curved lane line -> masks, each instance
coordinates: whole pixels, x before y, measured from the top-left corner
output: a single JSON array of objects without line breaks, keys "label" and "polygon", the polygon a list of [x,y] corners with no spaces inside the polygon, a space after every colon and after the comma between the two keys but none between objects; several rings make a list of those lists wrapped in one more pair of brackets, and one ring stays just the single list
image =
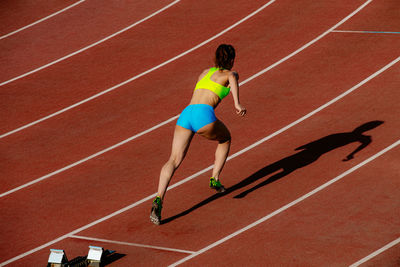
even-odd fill
[{"label": "curved lane line", "polygon": [[0,83],[0,86],[2,86],[37,72],[53,65],[71,57],[82,52],[87,50],[112,38],[130,29],[143,22],[160,13],[179,2],[181,0],[177,0],[173,2],[155,12],[144,18],[121,30],[92,44],[58,59],[42,66],[33,70],[16,77],[8,80],[4,82]]},{"label": "curved lane line", "polygon": [[[29,186],[49,178],[55,175],[65,171],[87,161],[105,153],[129,142],[162,126],[178,118],[179,114],[175,116],[170,118],[165,121],[158,124],[142,132],[120,142],[116,144],[83,159],[69,165],[58,170],[36,179],[22,185],[0,194],[0,198],[1,198]],[[240,83],[239,82],[239,87],[258,77],[262,74],[266,72],[292,57],[322,38],[324,36],[325,36],[335,28],[338,27],[373,0],[369,0],[355,11],[327,31],[287,56],[275,63],[264,69]],[[286,128],[274,133],[276,135],[286,130]],[[289,128],[293,126],[292,124],[287,126]],[[299,123],[296,120],[295,124]]]},{"label": "curved lane line", "polygon": [[0,40],[8,37],[26,29],[31,27],[59,14],[62,13],[67,10],[80,4],[87,0],[80,0],[80,1],[73,4],[67,7],[52,14],[48,16],[34,22],[19,29],[9,33],[2,36],[0,36]]},{"label": "curved lane line", "polygon": [[261,75],[280,64],[290,58],[297,54],[303,50],[310,46],[324,37],[328,34],[332,32],[353,16],[360,11],[366,6],[374,0],[368,0],[362,5],[346,17],[332,27],[328,30],[320,35],[319,36],[308,43],[304,45],[297,50],[285,57],[263,70],[252,76],[244,81],[242,82],[245,83]]},{"label": "curved lane line", "polygon": [[125,144],[139,137],[157,129],[158,128],[178,118],[179,114],[163,122],[129,138],[121,142],[109,147],[90,156],[80,160],[65,167],[34,180],[13,189],[8,191],[1,194],[0,193],[0,198],[1,198],[29,186],[37,183],[41,181],[49,178],[55,175],[63,172],[78,165],[94,158]]},{"label": "curved lane line", "polygon": [[255,15],[264,9],[271,4],[277,0],[272,0],[244,18],[217,34],[201,43],[190,49],[164,62],[148,70],[112,87],[92,96],[74,104],[58,111],[33,122],[30,123],[9,132],[0,135],[0,139],[27,128],[58,115],[101,96],[114,90],[139,78],[160,68],[188,54],[201,47],[224,34]]}]

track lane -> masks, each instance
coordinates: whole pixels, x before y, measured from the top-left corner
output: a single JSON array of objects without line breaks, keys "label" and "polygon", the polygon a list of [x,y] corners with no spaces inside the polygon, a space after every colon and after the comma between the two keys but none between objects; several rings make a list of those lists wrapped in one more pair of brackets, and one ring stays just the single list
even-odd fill
[{"label": "track lane", "polygon": [[[139,143],[119,149],[110,153],[106,156],[77,168],[70,172],[60,175],[60,180],[49,181],[46,186],[34,187],[34,191],[28,190],[22,194],[16,193],[15,197],[6,199],[3,203],[11,208],[19,205],[15,202],[23,196],[32,200],[40,200],[41,205],[34,201],[23,204],[27,205],[25,211],[40,207],[44,214],[49,214],[57,207],[64,206],[63,215],[67,217],[75,217],[74,222],[69,222],[68,227],[79,227],[78,221],[93,221],[94,214],[85,214],[84,210],[90,207],[96,207],[95,212],[99,214],[107,214],[119,207],[132,203],[132,199],[127,199],[126,196],[140,199],[143,194],[151,194],[156,187],[157,179],[143,179],[143,177],[156,177],[159,171],[151,166],[160,166],[169,153],[169,142],[161,143],[157,146],[151,145],[152,140],[158,140],[172,132],[172,126],[168,129],[157,132],[141,141],[144,149],[139,149]],[[187,164],[177,175],[188,175],[208,164],[201,155],[205,155],[214,148],[214,144],[198,140],[193,146],[191,151],[198,151],[200,154],[190,153],[187,160],[192,164]],[[253,129],[253,139],[265,134],[265,129],[270,129],[270,122],[257,119],[245,121],[240,124],[232,125],[233,136],[238,136],[232,151],[237,150],[237,145],[241,146],[245,143],[250,142],[252,138],[240,132],[242,128],[251,129],[251,125],[257,122],[261,128],[261,132],[256,133]],[[50,239],[54,232],[40,232],[40,238],[36,234],[34,230],[22,233],[18,236],[28,236],[32,239]],[[98,205],[98,199],[90,196],[91,192],[95,192],[100,195],[107,195],[107,205]],[[55,218],[32,218],[37,226],[48,224]],[[305,92],[293,87],[292,91],[298,95],[292,95],[292,100],[296,99]],[[18,216],[14,210],[3,210],[3,214],[10,216]],[[264,105],[258,105],[254,113],[266,112]],[[209,195],[208,191],[194,193],[201,199]],[[293,117],[304,109],[300,107],[293,106]],[[271,106],[279,106],[280,99],[270,101]],[[275,115],[281,120],[278,115],[282,110],[271,111],[271,117]],[[139,214],[143,209],[147,218],[148,207],[140,207]],[[232,175],[232,179],[239,179],[237,176],[227,173],[225,177],[229,177]],[[251,164],[247,164],[251,171],[258,168]],[[143,221],[138,228],[148,226],[147,222]],[[44,203],[46,197],[52,199],[52,203]],[[15,244],[15,251],[21,250],[20,244]],[[327,64],[326,68],[333,73],[337,73],[335,69],[330,69]],[[258,85],[254,85],[254,93],[257,97],[257,89]],[[320,58],[313,58],[314,62],[320,62]],[[83,201],[74,203],[77,197]],[[303,89],[313,88],[306,84]],[[309,82],[314,82],[314,77],[310,77]],[[303,65],[304,61],[300,60],[297,64]],[[168,208],[165,216],[173,216],[173,214],[168,214]],[[132,180],[133,174],[139,179]],[[22,223],[17,229],[23,230]],[[147,188],[150,192],[145,192],[142,188]],[[210,153],[209,162],[213,161]],[[60,193],[69,192],[68,196]],[[58,222],[60,229],[64,227]],[[141,158],[140,162],[133,160]],[[61,204],[68,202],[68,206]],[[192,232],[188,228],[186,233]],[[138,181],[141,187],[136,186]],[[276,70],[277,73],[283,70]],[[315,98],[308,101],[315,101]],[[49,193],[50,188],[54,189]],[[181,228],[185,232],[185,227]],[[86,196],[84,201],[81,199]],[[291,63],[295,65],[296,61]],[[135,221],[134,225],[139,222]],[[274,84],[273,80],[270,84]],[[141,219],[140,215],[137,219]],[[164,229],[169,231],[172,229]],[[287,118],[289,120],[294,118]]]},{"label": "track lane", "polygon": [[395,0],[384,0],[380,1],[374,1],[373,5],[369,6],[363,12],[362,16],[368,19],[363,20],[355,18],[354,20],[350,21],[343,26],[338,29],[339,30],[379,31],[386,31],[399,32],[400,26],[400,18],[398,14],[398,11],[400,7],[400,3]]},{"label": "track lane", "polygon": [[[6,132],[24,124],[57,111],[116,85],[144,72],[201,43],[230,26],[250,13],[269,1],[249,2],[241,0],[237,3],[244,6],[241,10],[233,7],[227,7],[224,14],[218,13],[218,6],[224,6],[229,2],[214,2],[207,4],[201,1],[183,1],[159,15],[137,26],[134,30],[126,32],[102,44],[42,71],[25,78],[20,81],[3,86],[1,91],[4,97],[3,118],[1,125],[6,127],[1,130]],[[209,8],[210,23],[216,26],[203,29],[199,23]],[[182,42],[178,35],[186,36],[189,41]],[[157,42],[165,44],[161,46],[154,42],[154,36],[157,36]],[[232,20],[222,20],[228,15]],[[168,20],[168,28],[164,27]],[[15,95],[16,90],[19,94]]]},{"label": "track lane", "polygon": [[9,83],[16,81],[33,74],[37,72],[41,71],[67,59],[81,53],[109,40],[122,33],[130,30],[139,24],[144,22],[159,14],[163,12],[172,6],[180,2],[180,0],[174,0],[174,1],[159,9],[139,20],[99,40],[81,48],[61,57],[47,63],[13,78],[0,83],[0,86],[3,86]]},{"label": "track lane", "polygon": [[78,0],[68,2],[60,0],[50,2],[46,1],[24,2],[22,5],[20,2],[11,0],[5,0],[0,2],[0,36],[3,36],[19,29],[37,21],[60,11],[61,10],[78,3]]},{"label": "track lane", "polygon": [[[140,128],[144,129],[154,121],[153,116],[159,112],[154,108],[148,111],[147,115],[143,117],[143,110],[148,110],[148,107],[162,106],[176,115],[187,102],[182,102],[179,107],[176,103],[169,103],[168,96],[178,99],[190,99],[191,90],[185,90],[185,95],[181,96],[182,88],[193,88],[193,80],[191,79],[177,81],[174,77],[168,74],[177,71],[176,66],[171,66],[147,77],[134,82],[134,92],[129,85],[123,88],[115,94],[111,94],[106,100],[102,98],[92,102],[96,105],[86,105],[77,111],[72,111],[65,115],[68,121],[68,127],[64,120],[64,115],[56,120],[57,126],[51,124],[47,126],[28,131],[38,136],[37,140],[31,138],[25,139],[25,133],[22,137],[22,144],[20,138],[11,137],[6,139],[10,154],[25,156],[29,159],[36,158],[41,162],[36,163],[30,162],[28,167],[20,158],[8,162],[8,166],[14,166],[12,173],[18,173],[21,179],[23,175],[30,179],[42,168],[43,175],[47,173],[49,169],[65,166],[65,162],[73,162],[87,156],[89,151],[97,152],[103,148],[116,143],[132,135],[132,128]],[[259,49],[257,56],[250,50],[243,51],[242,56],[249,59],[243,64],[260,64],[260,58],[264,58],[267,64],[271,64],[287,54],[287,50],[295,49],[290,46],[299,47],[308,41],[295,37],[296,31],[289,40],[285,35],[281,42],[269,43],[263,50]],[[274,16],[267,12],[248,26],[235,33],[229,33],[226,40],[230,40],[245,36],[249,27],[256,27],[265,24],[265,18],[273,21],[281,17],[285,17],[280,14],[289,10],[296,11],[299,6],[288,9],[292,3],[287,3],[279,8],[271,6]],[[199,69],[207,65],[209,51],[213,49],[210,45],[201,50],[193,56],[199,64],[191,67],[193,59],[181,59],[174,64],[186,66],[184,71],[192,73],[194,77]],[[319,17],[321,10],[317,4],[318,9],[311,7],[303,13],[299,19],[286,23],[283,19],[281,24],[288,28],[292,23],[296,24],[304,21],[311,14],[315,17]],[[168,88],[168,91],[155,95],[148,91],[150,82],[152,88]],[[274,37],[281,35],[279,31],[272,28],[260,28],[260,32],[269,30]],[[320,25],[317,29],[310,30],[308,35],[325,30],[330,26]],[[249,72],[239,64],[238,68],[241,76],[254,74]],[[252,39],[246,39],[243,45],[238,41],[238,49],[241,50],[248,46]],[[283,41],[289,46],[284,53],[282,47]],[[71,154],[75,156],[71,159],[62,158]],[[145,94],[138,100],[137,92]],[[17,183],[17,180],[8,180],[7,183]],[[127,120],[127,118],[141,118],[141,120]],[[40,138],[41,135],[52,137],[47,139]],[[85,114],[85,120],[81,120],[81,114]],[[31,146],[30,142],[38,142]],[[66,149],[65,153],[59,149]],[[383,57],[382,62],[388,58]],[[23,148],[23,152],[17,151]],[[334,19],[330,17],[329,22]],[[32,154],[26,152],[31,150]]]},{"label": "track lane", "polygon": [[123,4],[111,1],[103,1],[103,4],[96,1],[86,1],[72,9],[56,16],[45,23],[39,24],[27,31],[20,32],[20,33],[0,41],[0,48],[5,52],[0,55],[0,80],[2,86],[9,80],[31,71],[42,66],[98,41],[116,32],[162,8],[171,2],[163,2],[152,0],[147,2],[141,1],[127,2]]}]

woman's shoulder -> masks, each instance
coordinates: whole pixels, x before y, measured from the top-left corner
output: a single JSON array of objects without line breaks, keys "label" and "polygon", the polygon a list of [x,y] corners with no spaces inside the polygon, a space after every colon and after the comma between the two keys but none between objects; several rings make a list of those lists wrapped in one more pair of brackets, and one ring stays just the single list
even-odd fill
[{"label": "woman's shoulder", "polygon": [[228,77],[234,77],[238,80],[239,80],[239,76],[238,72],[233,70],[229,70],[228,75]]}]

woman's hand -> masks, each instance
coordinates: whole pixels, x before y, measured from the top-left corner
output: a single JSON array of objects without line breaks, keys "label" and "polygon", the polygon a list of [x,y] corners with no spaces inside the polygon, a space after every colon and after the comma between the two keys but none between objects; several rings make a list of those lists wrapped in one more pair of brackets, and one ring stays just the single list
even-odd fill
[{"label": "woman's hand", "polygon": [[247,111],[245,107],[240,104],[236,104],[235,106],[236,110],[236,113],[241,116],[244,116],[245,115]]}]

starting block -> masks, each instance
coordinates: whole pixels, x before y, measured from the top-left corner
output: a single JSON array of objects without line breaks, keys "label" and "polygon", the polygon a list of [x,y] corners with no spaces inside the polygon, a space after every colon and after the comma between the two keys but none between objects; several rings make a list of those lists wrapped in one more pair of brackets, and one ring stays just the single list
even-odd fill
[{"label": "starting block", "polygon": [[93,267],[100,267],[101,261],[103,254],[104,250],[102,247],[90,246],[89,245],[89,250],[87,258],[87,260],[89,264],[88,266]]},{"label": "starting block", "polygon": [[50,253],[47,267],[61,267],[65,266],[68,262],[66,255],[64,251],[65,250],[54,249],[50,249]]},{"label": "starting block", "polygon": [[93,246],[89,246],[89,251],[87,257],[80,256],[70,261],[69,262],[67,258],[64,250],[56,249],[50,249],[50,253],[48,261],[47,267],[83,267],[81,266],[90,267],[102,267],[106,262],[110,260],[110,256],[114,255],[115,251],[108,250],[104,251],[102,247]]}]

